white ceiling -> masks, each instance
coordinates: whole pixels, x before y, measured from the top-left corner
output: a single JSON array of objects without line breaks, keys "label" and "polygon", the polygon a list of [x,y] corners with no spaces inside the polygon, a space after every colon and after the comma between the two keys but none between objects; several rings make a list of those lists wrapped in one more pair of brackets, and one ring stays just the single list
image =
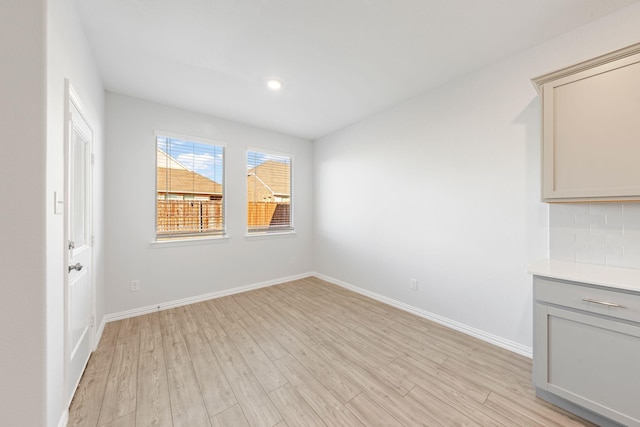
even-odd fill
[{"label": "white ceiling", "polygon": [[[76,0],[77,5],[106,89],[117,92],[315,140],[455,77],[465,74],[612,12],[637,0],[133,0]],[[285,85],[280,92],[269,91],[264,84],[268,78],[279,78]]]}]

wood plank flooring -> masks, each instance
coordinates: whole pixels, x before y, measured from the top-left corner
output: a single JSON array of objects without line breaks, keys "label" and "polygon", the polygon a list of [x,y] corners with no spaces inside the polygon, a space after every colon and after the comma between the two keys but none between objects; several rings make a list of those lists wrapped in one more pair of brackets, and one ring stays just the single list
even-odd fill
[{"label": "wood plank flooring", "polygon": [[92,355],[70,408],[69,426],[189,426],[277,427],[320,426],[581,426],[592,425],[536,398],[531,385],[531,363],[528,359],[315,278],[309,278],[107,324],[98,348]]}]

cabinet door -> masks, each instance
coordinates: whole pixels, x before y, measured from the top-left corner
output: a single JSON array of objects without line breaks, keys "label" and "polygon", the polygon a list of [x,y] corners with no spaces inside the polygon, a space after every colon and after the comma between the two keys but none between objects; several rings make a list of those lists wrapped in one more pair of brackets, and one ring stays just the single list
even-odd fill
[{"label": "cabinet door", "polygon": [[536,386],[618,422],[631,426],[640,426],[640,325],[614,321],[603,317],[581,313],[545,305],[537,303],[536,308]]},{"label": "cabinet door", "polygon": [[640,54],[636,53],[568,75],[546,83],[542,86],[543,102],[543,197],[545,201],[632,200],[640,199],[640,169],[637,165],[637,160],[640,156],[640,69]]}]

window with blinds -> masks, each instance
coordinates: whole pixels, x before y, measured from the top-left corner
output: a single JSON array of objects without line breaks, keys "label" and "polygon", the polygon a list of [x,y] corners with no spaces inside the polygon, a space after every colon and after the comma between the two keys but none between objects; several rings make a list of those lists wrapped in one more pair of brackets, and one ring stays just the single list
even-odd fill
[{"label": "window with blinds", "polygon": [[247,193],[248,207],[247,224],[249,232],[268,232],[293,230],[292,199],[292,160],[291,156],[276,155],[258,151],[247,151]]},{"label": "window with blinds", "polygon": [[193,238],[224,234],[225,230],[224,207],[224,147],[208,141],[194,141],[164,136],[156,136],[157,167],[156,172],[156,238],[160,240],[176,238]]}]

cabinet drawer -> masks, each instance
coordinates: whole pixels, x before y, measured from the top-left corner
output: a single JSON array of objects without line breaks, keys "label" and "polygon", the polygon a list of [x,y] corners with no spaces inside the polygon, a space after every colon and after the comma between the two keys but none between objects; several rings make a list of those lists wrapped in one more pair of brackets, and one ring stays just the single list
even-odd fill
[{"label": "cabinet drawer", "polygon": [[534,281],[534,288],[536,301],[563,306],[598,314],[640,323],[640,295],[623,291],[590,286],[570,282],[558,281],[535,276]]}]

